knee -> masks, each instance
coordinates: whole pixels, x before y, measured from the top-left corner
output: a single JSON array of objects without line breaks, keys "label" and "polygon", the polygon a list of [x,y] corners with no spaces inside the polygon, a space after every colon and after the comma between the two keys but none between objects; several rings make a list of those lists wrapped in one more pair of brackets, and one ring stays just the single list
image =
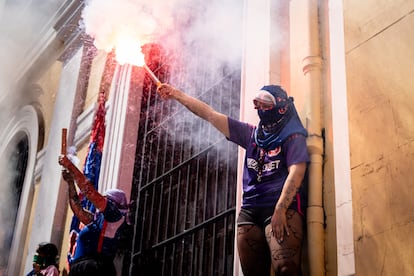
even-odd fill
[{"label": "knee", "polygon": [[286,276],[292,276],[301,275],[300,270],[300,268],[296,263],[292,262],[285,262],[279,266],[277,270],[279,272],[275,275]]}]

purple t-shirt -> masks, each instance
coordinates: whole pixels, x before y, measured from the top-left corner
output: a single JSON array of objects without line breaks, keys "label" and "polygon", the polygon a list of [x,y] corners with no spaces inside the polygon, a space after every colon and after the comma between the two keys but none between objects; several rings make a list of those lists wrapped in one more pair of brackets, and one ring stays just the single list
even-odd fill
[{"label": "purple t-shirt", "polygon": [[[229,140],[237,144],[246,150],[246,154],[244,163],[243,180],[243,207],[274,207],[281,193],[283,186],[288,174],[288,167],[294,164],[305,162],[309,162],[309,157],[306,142],[306,137],[301,134],[295,134],[291,136],[280,146],[272,150],[265,152],[256,145],[254,137],[255,127],[249,124],[228,118],[230,134]],[[262,150],[264,155],[262,168],[261,169],[261,176],[258,181],[259,169],[259,158]]]}]

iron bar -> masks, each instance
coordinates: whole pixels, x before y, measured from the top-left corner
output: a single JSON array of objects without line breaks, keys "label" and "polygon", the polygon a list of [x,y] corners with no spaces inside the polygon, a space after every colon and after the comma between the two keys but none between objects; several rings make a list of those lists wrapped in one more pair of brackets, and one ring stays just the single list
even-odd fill
[{"label": "iron bar", "polygon": [[[233,213],[234,215],[235,211],[235,207],[233,207],[207,220],[202,222],[197,225],[182,232],[174,236],[154,245],[150,249],[155,250],[166,245],[176,241],[181,238],[194,233],[198,230],[205,227],[205,226],[215,222]],[[139,255],[142,253],[141,251],[134,254],[133,255],[134,257]]]},{"label": "iron bar", "polygon": [[[212,144],[196,154],[184,161],[180,164],[176,166],[170,170],[166,172],[165,172],[161,175],[150,181],[145,185],[140,188],[140,191],[142,191],[161,181],[164,178],[175,171],[182,168],[184,166],[193,160],[197,159],[198,158],[203,154],[207,152],[221,141],[219,140],[219,141],[213,144]],[[222,138],[221,140],[225,140],[227,138]]]}]

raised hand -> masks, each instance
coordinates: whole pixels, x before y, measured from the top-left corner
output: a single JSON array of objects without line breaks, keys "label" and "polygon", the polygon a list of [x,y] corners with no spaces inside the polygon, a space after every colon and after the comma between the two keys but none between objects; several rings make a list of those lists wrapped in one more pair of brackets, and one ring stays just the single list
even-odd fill
[{"label": "raised hand", "polygon": [[65,155],[60,155],[58,160],[59,164],[63,166],[63,167],[67,169],[72,165],[73,165],[69,158]]},{"label": "raised hand", "polygon": [[68,171],[69,170],[63,169],[62,172],[62,176],[65,181],[69,183],[73,183],[74,179],[74,178],[73,174]]},{"label": "raised hand", "polygon": [[173,86],[164,83],[158,86],[157,91],[163,100],[164,99],[168,99],[172,97],[176,91],[176,90]]}]

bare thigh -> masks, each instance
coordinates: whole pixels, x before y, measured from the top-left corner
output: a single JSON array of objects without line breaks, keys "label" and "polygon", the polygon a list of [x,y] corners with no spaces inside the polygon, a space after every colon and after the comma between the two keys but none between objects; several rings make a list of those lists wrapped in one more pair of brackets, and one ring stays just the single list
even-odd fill
[{"label": "bare thigh", "polygon": [[266,237],[270,250],[272,266],[275,271],[276,275],[300,275],[300,266],[303,235],[303,219],[297,212],[291,209],[287,209],[287,222],[289,230],[289,236],[287,236],[285,232],[284,241],[279,244],[271,231],[271,224],[267,225],[265,230],[266,234]]},{"label": "bare thigh", "polygon": [[270,254],[269,249],[263,229],[255,225],[251,224],[238,226],[237,241],[239,256],[244,276],[269,276],[270,272]]}]

